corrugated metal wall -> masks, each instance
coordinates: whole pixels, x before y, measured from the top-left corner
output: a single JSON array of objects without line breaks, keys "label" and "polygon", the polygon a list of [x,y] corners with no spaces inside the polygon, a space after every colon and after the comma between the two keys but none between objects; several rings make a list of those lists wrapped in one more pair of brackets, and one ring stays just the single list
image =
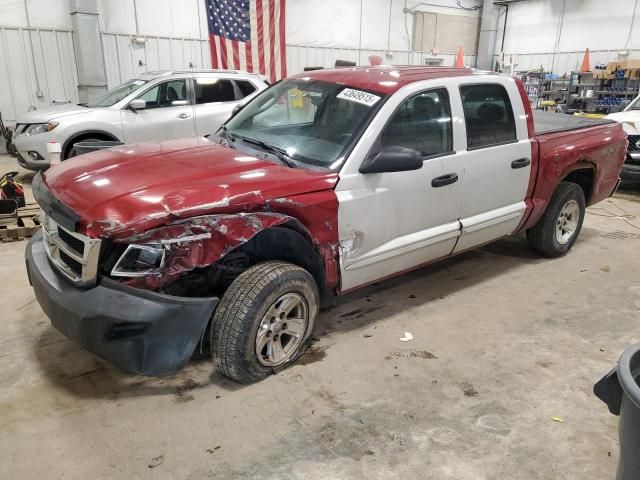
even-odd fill
[{"label": "corrugated metal wall", "polygon": [[158,36],[144,36],[145,40],[144,44],[138,44],[133,41],[134,36],[124,34],[102,33],[102,38],[108,87],[112,88],[144,71],[165,70],[170,69],[211,68],[209,45],[207,40]]},{"label": "corrugated metal wall", "polygon": [[26,111],[32,106],[43,108],[49,106],[55,101],[78,101],[77,81],[77,71],[73,46],[72,32],[65,30],[0,27],[0,110],[5,120],[12,124],[18,114]]}]

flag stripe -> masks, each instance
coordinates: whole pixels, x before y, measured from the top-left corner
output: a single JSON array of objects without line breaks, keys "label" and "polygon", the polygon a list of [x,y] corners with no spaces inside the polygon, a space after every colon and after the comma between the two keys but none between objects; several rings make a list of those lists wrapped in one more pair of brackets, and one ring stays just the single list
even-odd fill
[{"label": "flag stripe", "polygon": [[259,73],[264,75],[266,74],[265,63],[265,59],[264,52],[265,54],[264,43],[264,22],[263,7],[262,0],[255,0],[256,5],[257,19],[257,25],[256,25],[258,41],[259,63]]},{"label": "flag stripe", "polygon": [[217,51],[216,42],[213,34],[210,34],[209,38],[210,42],[211,57],[211,61],[212,69],[217,69],[218,67]]},{"label": "flag stripe", "polygon": [[224,69],[228,69],[227,56],[227,50],[226,39],[219,37],[221,57],[221,68]]},{"label": "flag stripe", "polygon": [[239,48],[238,41],[232,41],[231,44],[232,44],[233,64],[233,68],[237,70],[240,69]]},{"label": "flag stripe", "polygon": [[216,36],[215,39],[216,48],[217,54],[217,67],[219,68],[223,68],[222,65],[222,50],[224,45],[223,40],[221,37]]},{"label": "flag stripe", "polygon": [[[260,54],[258,38],[258,28],[252,28],[252,36],[251,40],[252,46],[251,48],[252,52],[252,60],[253,72],[259,72],[259,58]],[[257,16],[257,11],[256,2],[251,2],[250,13],[250,20],[252,25],[258,25]]]},{"label": "flag stripe", "polygon": [[270,54],[269,63],[269,75],[272,82],[275,82],[276,76],[275,56],[276,34],[274,26],[275,26],[271,19],[276,19],[276,4],[274,0],[269,0],[269,43],[269,50]]},{"label": "flag stripe", "polygon": [[286,0],[280,0],[279,23],[280,54],[279,57],[281,69],[280,74],[280,78],[287,78],[287,70],[285,33],[286,29]]},{"label": "flag stripe", "polygon": [[245,45],[246,61],[246,65],[245,69],[249,72],[253,72],[253,68],[252,47],[252,42],[246,42]]}]

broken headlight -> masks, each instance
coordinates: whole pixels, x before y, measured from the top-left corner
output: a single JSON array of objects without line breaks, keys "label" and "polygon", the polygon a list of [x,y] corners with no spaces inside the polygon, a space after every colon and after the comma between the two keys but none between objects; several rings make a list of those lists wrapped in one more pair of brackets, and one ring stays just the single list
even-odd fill
[{"label": "broken headlight", "polygon": [[118,260],[111,271],[111,275],[117,277],[140,277],[160,274],[165,265],[165,248],[161,245],[138,245],[132,244],[127,247],[125,251]]}]

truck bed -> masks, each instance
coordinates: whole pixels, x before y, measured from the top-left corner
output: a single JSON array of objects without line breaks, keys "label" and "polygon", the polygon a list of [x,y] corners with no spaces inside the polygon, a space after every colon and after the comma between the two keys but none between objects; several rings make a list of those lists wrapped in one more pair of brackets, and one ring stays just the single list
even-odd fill
[{"label": "truck bed", "polygon": [[574,130],[613,123],[615,123],[615,120],[601,119],[597,119],[557,113],[534,110],[533,112],[535,131],[536,135],[540,135]]}]

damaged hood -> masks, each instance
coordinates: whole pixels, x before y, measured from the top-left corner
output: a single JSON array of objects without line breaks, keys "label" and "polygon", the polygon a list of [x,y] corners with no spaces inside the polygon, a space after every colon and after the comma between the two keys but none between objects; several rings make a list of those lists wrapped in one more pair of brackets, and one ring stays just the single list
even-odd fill
[{"label": "damaged hood", "polygon": [[173,220],[207,214],[258,211],[270,211],[269,205],[288,202],[296,195],[331,189],[335,186],[338,177],[336,173],[290,168],[250,156],[199,137],[134,145],[126,145],[77,157],[50,169],[44,175],[44,181],[55,196],[80,216],[80,230],[93,237],[122,238],[143,232]]}]

